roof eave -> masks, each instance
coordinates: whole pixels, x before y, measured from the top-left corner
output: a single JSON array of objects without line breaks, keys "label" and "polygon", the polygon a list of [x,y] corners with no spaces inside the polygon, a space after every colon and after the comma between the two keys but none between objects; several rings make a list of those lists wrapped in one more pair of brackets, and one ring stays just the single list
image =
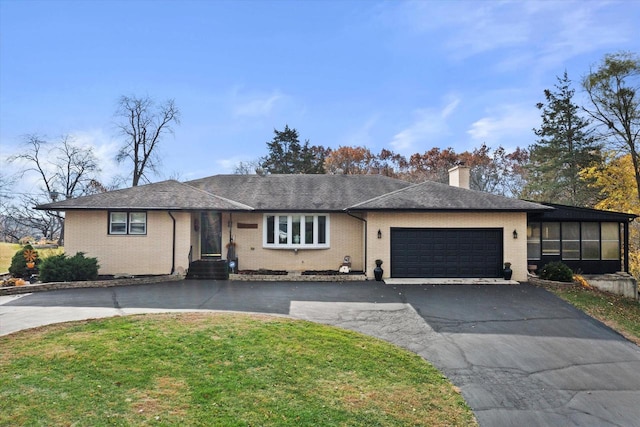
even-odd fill
[{"label": "roof eave", "polygon": [[544,212],[552,210],[554,208],[541,208],[519,209],[495,208],[381,208],[351,207],[344,210],[347,211],[351,211],[364,212],[368,211],[387,212],[504,212],[523,213]]},{"label": "roof eave", "polygon": [[104,206],[78,207],[79,206],[71,207],[47,207],[47,205],[41,205],[34,207],[34,209],[48,211],[104,211],[102,210],[113,211],[117,210],[130,211],[195,211],[212,210],[224,212],[251,212],[255,210],[252,208],[231,208],[199,207],[161,207],[139,206],[128,207],[116,206],[112,206],[108,207]]}]

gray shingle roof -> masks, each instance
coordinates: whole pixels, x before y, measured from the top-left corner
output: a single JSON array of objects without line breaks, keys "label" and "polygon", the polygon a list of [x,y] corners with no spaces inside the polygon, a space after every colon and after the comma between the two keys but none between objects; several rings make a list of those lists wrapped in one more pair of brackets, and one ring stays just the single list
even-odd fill
[{"label": "gray shingle roof", "polygon": [[45,210],[112,209],[176,210],[190,210],[203,209],[226,210],[250,210],[249,206],[211,194],[174,180],[160,182],[97,194],[41,205],[36,208]]},{"label": "gray shingle roof", "polygon": [[417,184],[389,193],[350,207],[349,210],[428,210],[451,211],[470,210],[483,211],[538,211],[549,210],[549,208],[539,204],[478,191],[461,188],[430,181]]},{"label": "gray shingle roof", "polygon": [[257,210],[320,211],[340,211],[350,206],[367,200],[411,185],[407,182],[379,175],[330,175],[275,174],[262,176],[258,175],[219,175],[192,181],[186,183],[211,193],[225,197],[253,207]]},{"label": "gray shingle roof", "polygon": [[415,184],[379,175],[217,175],[183,183],[171,180],[46,204],[36,207],[44,210],[115,209],[171,210],[270,211],[311,211],[422,210],[454,211],[471,210],[500,211],[542,211],[550,208],[538,204],[477,191],[468,190],[433,182]]}]

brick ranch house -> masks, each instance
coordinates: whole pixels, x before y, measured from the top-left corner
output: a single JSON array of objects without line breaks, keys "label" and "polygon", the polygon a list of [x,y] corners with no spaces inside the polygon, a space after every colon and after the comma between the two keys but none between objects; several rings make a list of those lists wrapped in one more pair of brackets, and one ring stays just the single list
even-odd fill
[{"label": "brick ranch house", "polygon": [[[577,218],[577,233],[562,241],[562,230],[576,231],[576,225],[567,225],[571,218],[557,219],[562,206],[551,206],[469,190],[469,168],[458,166],[450,170],[450,185],[427,181],[416,184],[378,175],[218,175],[182,183],[172,180],[40,205],[36,209],[65,211],[65,251],[71,255],[79,251],[98,259],[101,274],[161,275],[187,270],[199,261],[233,259],[240,270],[338,270],[345,256],[349,256],[352,269],[372,278],[376,259],[383,260],[384,278],[501,278],[504,262],[512,263],[513,280],[527,281],[527,267],[535,262],[538,267],[565,254],[584,272],[596,256],[598,273],[629,270],[625,255],[628,246],[628,222],[635,216],[589,210],[590,215]],[[581,231],[584,228],[590,241],[581,242]],[[582,260],[582,246],[587,246]]]}]

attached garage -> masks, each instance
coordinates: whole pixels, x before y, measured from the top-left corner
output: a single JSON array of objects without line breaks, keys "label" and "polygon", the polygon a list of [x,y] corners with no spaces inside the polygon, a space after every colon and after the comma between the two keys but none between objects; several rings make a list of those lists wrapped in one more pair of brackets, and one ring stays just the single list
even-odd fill
[{"label": "attached garage", "polygon": [[496,278],[501,277],[503,266],[503,229],[499,228],[391,228],[391,277],[400,278]]}]

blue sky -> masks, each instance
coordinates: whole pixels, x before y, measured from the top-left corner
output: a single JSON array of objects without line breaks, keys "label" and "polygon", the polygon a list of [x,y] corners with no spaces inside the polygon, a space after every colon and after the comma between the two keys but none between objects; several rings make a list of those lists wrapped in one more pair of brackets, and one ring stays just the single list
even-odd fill
[{"label": "blue sky", "polygon": [[112,160],[122,141],[114,126],[117,101],[121,95],[149,96],[159,101],[173,97],[182,114],[182,122],[162,144],[163,174],[152,178],[156,181],[174,175],[184,180],[231,172],[238,163],[267,155],[266,144],[273,136],[273,128],[296,127],[302,139],[324,147],[365,146],[378,153],[383,147],[407,155],[437,147],[452,147],[459,152],[481,146],[527,147],[536,139],[531,129],[540,125],[540,113],[534,105],[544,100],[543,89],[552,87],[565,69],[577,90],[576,101],[580,101],[579,79],[606,54],[624,50],[640,53],[640,1],[333,1],[329,0],[231,1],[138,1],[112,0],[58,1],[0,0],[0,156],[5,171],[17,167],[6,163],[6,156],[16,153],[25,134],[37,133],[53,139],[64,134],[74,135],[77,143],[93,146],[101,161],[105,183],[121,168]]}]

